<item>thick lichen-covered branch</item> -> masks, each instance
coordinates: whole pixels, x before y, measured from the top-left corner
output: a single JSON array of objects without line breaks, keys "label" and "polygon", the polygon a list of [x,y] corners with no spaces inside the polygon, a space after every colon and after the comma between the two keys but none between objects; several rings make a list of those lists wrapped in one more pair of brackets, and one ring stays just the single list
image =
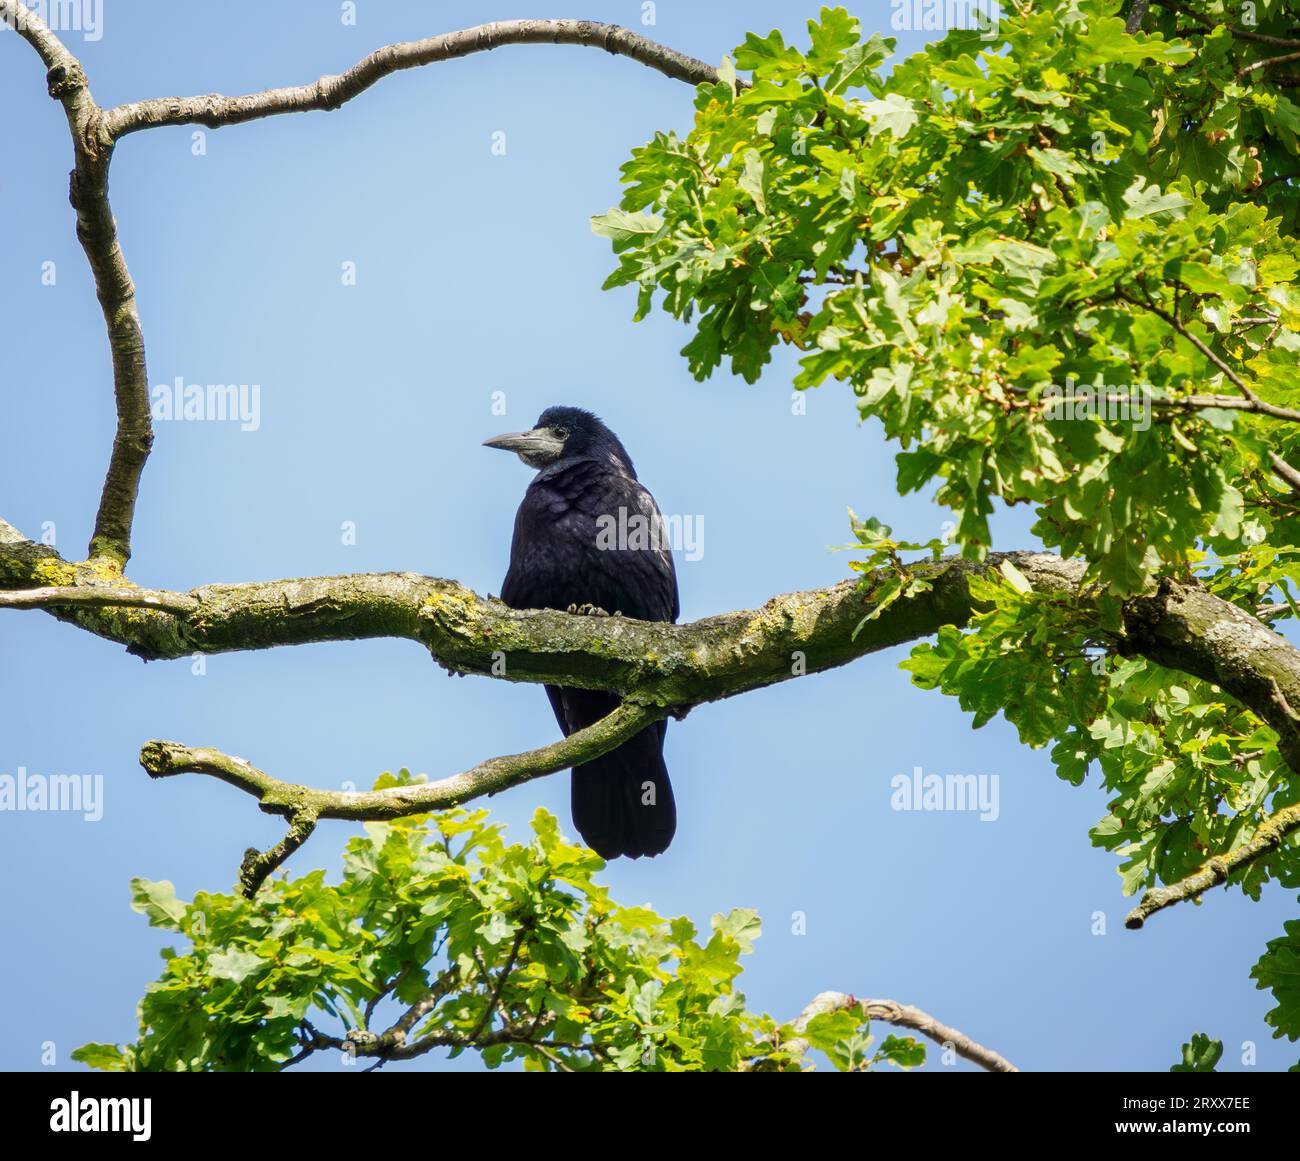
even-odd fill
[{"label": "thick lichen-covered branch", "polygon": [[1174,883],[1146,891],[1137,905],[1125,918],[1125,926],[1132,930],[1140,929],[1154,913],[1178,903],[1198,898],[1207,891],[1225,882],[1232,873],[1281,846],[1288,835],[1300,829],[1300,803],[1279,810],[1259,824],[1250,840],[1226,854],[1210,859],[1200,870]]},{"label": "thick lichen-covered branch", "polygon": [[[1083,563],[1036,551],[992,555],[980,565],[954,557],[911,567],[932,582],[930,590],[896,601],[865,622],[876,607],[872,586],[846,581],[828,588],[775,596],[759,609],[726,613],[684,625],[658,624],[618,617],[590,618],[553,611],[516,611],[451,581],[404,572],[203,586],[184,594],[142,589],[130,608],[108,605],[107,587],[123,588],[89,564],[68,564],[48,547],[32,544],[0,520],[0,589],[54,588],[40,606],[149,660],[378,636],[418,641],[441,665],[456,672],[608,690],[665,708],[706,702],[840,666],[872,652],[932,635],[940,626],[965,624],[976,609],[969,586],[971,577],[1003,561],[1012,562],[1038,592],[1077,590],[1083,576]],[[1258,714],[1278,733],[1280,754],[1293,769],[1300,769],[1300,651],[1258,619],[1193,582],[1166,578],[1154,592],[1129,601],[1120,630],[1097,633],[1124,654],[1138,655],[1209,681]],[[75,603],[70,594],[84,588],[97,592],[86,604]]]},{"label": "thick lichen-covered branch", "polygon": [[1196,676],[1222,689],[1266,721],[1279,735],[1278,751],[1293,771],[1300,772],[1300,650],[1245,610],[1221,600],[1198,585],[1166,578],[1160,582],[1155,592],[1128,602],[1120,651],[1147,658],[1163,666]]},{"label": "thick lichen-covered branch", "polygon": [[[545,610],[515,610],[451,581],[408,573],[385,573],[204,586],[183,594],[151,590],[122,607],[108,605],[106,582],[91,566],[66,563],[44,546],[5,541],[0,524],[0,589],[39,585],[56,590],[41,607],[93,633],[124,644],[133,654],[152,660],[307,643],[381,637],[405,638],[422,644],[440,664],[456,672],[608,690],[668,708],[720,699],[806,674],[825,671],[882,649],[928,636],[945,624],[964,624],[973,610],[969,579],[1001,559],[1010,559],[1042,591],[1067,591],[1078,585],[1084,565],[1045,553],[1013,553],[979,564],[952,558],[913,567],[934,582],[928,592],[892,603],[870,622],[862,620],[877,608],[871,589],[849,580],[828,588],[775,596],[759,609],[731,612],[683,625],[643,622],[621,617],[592,618]],[[97,595],[80,604],[70,595],[84,587]]]}]

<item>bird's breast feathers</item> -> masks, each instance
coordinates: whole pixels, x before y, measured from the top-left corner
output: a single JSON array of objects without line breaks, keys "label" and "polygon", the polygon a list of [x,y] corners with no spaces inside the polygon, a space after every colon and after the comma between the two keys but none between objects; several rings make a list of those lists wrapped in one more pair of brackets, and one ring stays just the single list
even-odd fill
[{"label": "bird's breast feathers", "polygon": [[593,460],[542,471],[530,486],[517,514],[510,568],[502,594],[507,603],[517,607],[566,607],[570,604],[588,604],[641,619],[675,621],[678,611],[677,587],[670,545],[660,512],[651,494],[636,480]]}]

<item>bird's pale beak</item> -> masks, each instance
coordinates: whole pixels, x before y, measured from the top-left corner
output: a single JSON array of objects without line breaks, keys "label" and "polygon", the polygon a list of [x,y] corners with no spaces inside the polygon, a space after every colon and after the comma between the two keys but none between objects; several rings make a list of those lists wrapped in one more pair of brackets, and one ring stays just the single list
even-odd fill
[{"label": "bird's pale beak", "polygon": [[482,446],[521,453],[532,450],[540,450],[542,441],[539,437],[540,433],[532,430],[523,432],[507,433],[485,440]]},{"label": "bird's pale beak", "polygon": [[504,434],[485,441],[483,446],[515,452],[527,466],[538,468],[553,462],[563,454],[564,444],[546,429],[536,428],[528,431]]}]

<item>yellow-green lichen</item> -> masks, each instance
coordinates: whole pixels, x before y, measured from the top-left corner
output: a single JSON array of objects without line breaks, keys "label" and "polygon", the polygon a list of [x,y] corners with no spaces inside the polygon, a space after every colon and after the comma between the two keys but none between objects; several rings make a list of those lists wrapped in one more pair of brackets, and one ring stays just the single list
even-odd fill
[{"label": "yellow-green lichen", "polygon": [[75,584],[77,579],[77,572],[76,567],[60,560],[52,558],[41,558],[32,563],[32,578],[46,586],[66,586]]}]

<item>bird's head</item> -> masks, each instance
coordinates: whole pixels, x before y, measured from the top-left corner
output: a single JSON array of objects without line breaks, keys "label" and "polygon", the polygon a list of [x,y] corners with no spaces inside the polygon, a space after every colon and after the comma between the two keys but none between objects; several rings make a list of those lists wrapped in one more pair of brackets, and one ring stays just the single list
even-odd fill
[{"label": "bird's head", "polygon": [[542,469],[563,459],[595,459],[610,463],[635,478],[635,473],[629,456],[616,435],[592,412],[572,406],[552,406],[543,412],[531,430],[504,434],[485,441],[484,446],[515,452],[523,463],[532,468]]}]

